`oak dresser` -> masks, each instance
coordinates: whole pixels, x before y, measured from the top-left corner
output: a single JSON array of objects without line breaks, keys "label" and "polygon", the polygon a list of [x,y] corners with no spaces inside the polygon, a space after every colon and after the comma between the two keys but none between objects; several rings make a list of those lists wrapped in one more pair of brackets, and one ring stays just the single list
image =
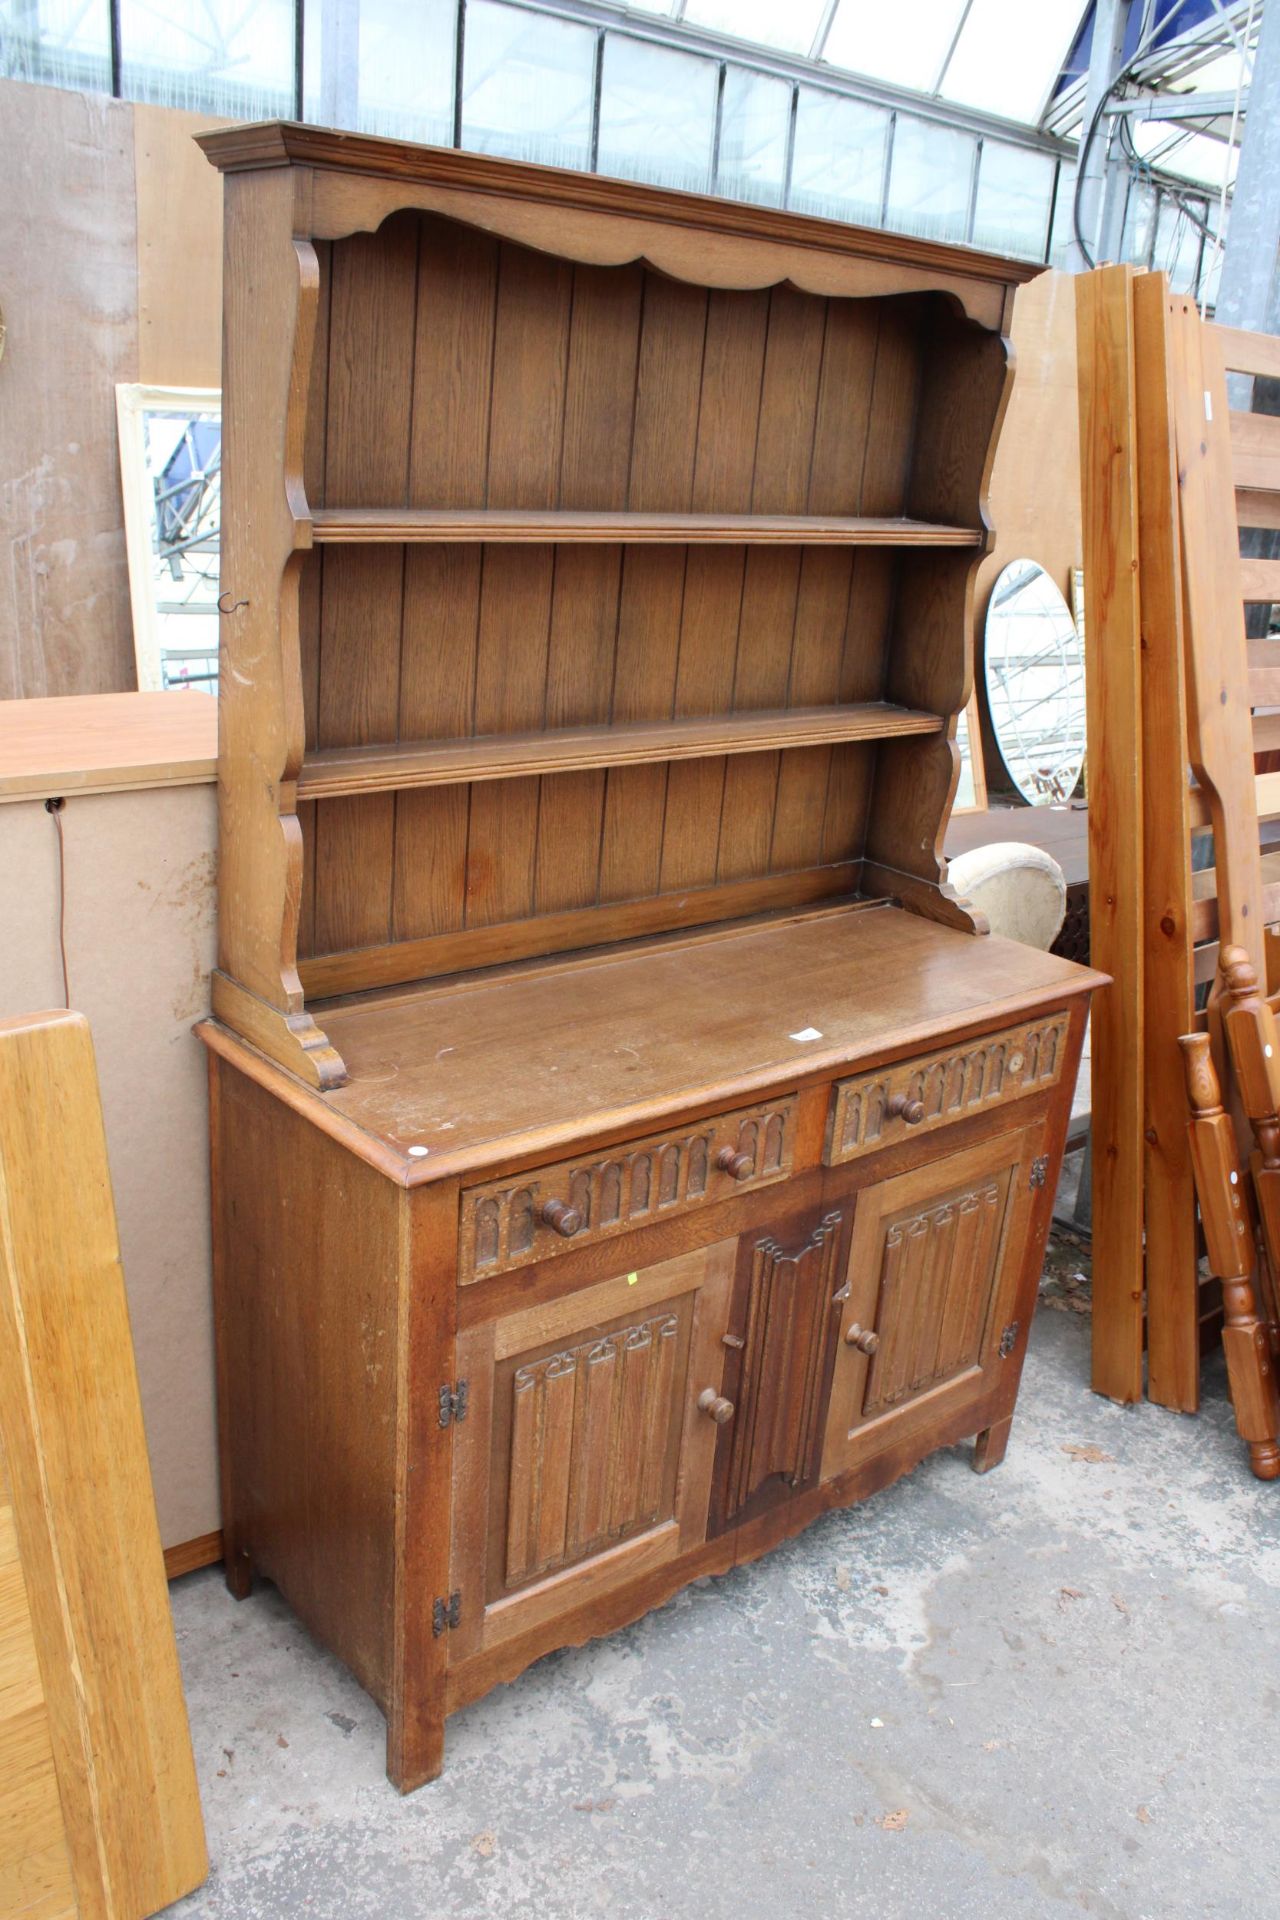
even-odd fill
[{"label": "oak dresser", "polygon": [[969,693],[971,575],[989,543],[984,492],[1011,371],[1007,337],[1014,286],[1033,269],[959,248],[594,177],[282,124],[214,132],[201,142],[226,179],[220,930],[210,1047],[222,1482],[228,1579],[238,1595],[266,1576],[386,1710],[390,1777],[407,1790],[440,1771],[445,1716],[548,1651],[627,1623],[697,1576],[726,1570],[971,1435],[980,1470],[1005,1451],[1091,990],[1099,975],[992,937],[948,888],[939,851],[957,778],[956,725]]}]

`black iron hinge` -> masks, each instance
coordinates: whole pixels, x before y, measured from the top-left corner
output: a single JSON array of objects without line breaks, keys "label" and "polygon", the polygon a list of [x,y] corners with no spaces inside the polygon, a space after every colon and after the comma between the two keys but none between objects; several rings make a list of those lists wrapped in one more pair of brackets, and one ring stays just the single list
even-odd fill
[{"label": "black iron hinge", "polygon": [[1012,1353],[1016,1344],[1020,1328],[1020,1323],[1016,1321],[1010,1323],[1003,1329],[999,1344],[998,1351],[1000,1358],[1008,1358]]},{"label": "black iron hinge", "polygon": [[434,1637],[439,1637],[448,1629],[455,1629],[460,1625],[461,1615],[461,1600],[460,1591],[456,1590],[446,1599],[439,1596],[434,1600],[432,1614],[432,1629]]},{"label": "black iron hinge", "polygon": [[466,1418],[469,1390],[467,1380],[459,1380],[452,1388],[447,1382],[441,1385],[438,1392],[438,1417],[440,1428],[447,1428],[451,1422],[460,1423]]},{"label": "black iron hinge", "polygon": [[1049,1156],[1038,1156],[1032,1162],[1029,1178],[1029,1186],[1033,1189],[1043,1188],[1046,1183],[1049,1164]]}]

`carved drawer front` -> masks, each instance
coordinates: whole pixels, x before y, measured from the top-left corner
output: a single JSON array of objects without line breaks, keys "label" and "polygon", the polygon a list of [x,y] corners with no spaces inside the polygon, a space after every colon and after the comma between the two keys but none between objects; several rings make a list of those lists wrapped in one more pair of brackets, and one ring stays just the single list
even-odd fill
[{"label": "carved drawer front", "polygon": [[785,1177],[793,1165],[795,1096],[788,1095],[760,1105],[722,1115],[529,1173],[463,1190],[458,1277],[465,1284],[546,1258],[570,1246],[595,1241]]},{"label": "carved drawer front", "polygon": [[915,1134],[921,1134],[1055,1084],[1061,1076],[1070,1014],[1059,1012],[961,1045],[836,1083],[824,1162],[835,1166]]},{"label": "carved drawer front", "polygon": [[1004,1366],[1018,1335],[1009,1318],[1026,1242],[1040,1128],[1035,1126],[938,1160],[868,1190],[857,1201],[831,1394],[823,1472],[827,1477],[863,1456],[868,1445],[878,1444],[928,1396],[934,1418],[940,1394],[983,1393],[990,1384],[990,1368]]},{"label": "carved drawer front", "polygon": [[454,1658],[535,1625],[549,1605],[565,1606],[663,1561],[705,1537],[715,1439],[728,1404],[720,1395],[726,1351],[723,1345],[736,1244],[728,1240],[470,1329],[459,1340],[458,1363],[467,1381],[465,1409],[454,1438],[454,1588],[459,1594],[459,1627],[449,1638]]},{"label": "carved drawer front", "polygon": [[818,1479],[826,1395],[842,1304],[847,1292],[842,1270],[848,1217],[840,1211],[810,1212],[778,1222],[771,1232],[742,1236],[727,1346],[729,1353],[724,1392],[737,1408],[720,1439],[713,1507],[714,1530],[738,1523]]}]

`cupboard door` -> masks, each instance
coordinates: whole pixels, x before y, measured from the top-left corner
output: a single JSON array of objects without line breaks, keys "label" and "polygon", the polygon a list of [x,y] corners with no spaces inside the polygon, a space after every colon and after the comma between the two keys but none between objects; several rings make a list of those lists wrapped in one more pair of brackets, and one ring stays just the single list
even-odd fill
[{"label": "cupboard door", "polygon": [[966,1151],[937,1159],[864,1191],[858,1199],[846,1273],[846,1293],[834,1367],[822,1468],[824,1479],[859,1464],[917,1424],[946,1417],[967,1396],[977,1401],[987,1394],[1017,1335],[1010,1327],[1029,1224],[1034,1159],[1042,1131],[1038,1125],[996,1137]]},{"label": "cupboard door", "polygon": [[469,1329],[458,1341],[459,1373],[467,1379],[467,1412],[454,1437],[453,1585],[458,1598],[450,1660],[490,1648],[661,1564],[705,1539],[722,1376],[735,1243],[724,1241]]},{"label": "cupboard door", "polygon": [[767,1233],[744,1235],[740,1243],[734,1301],[726,1344],[731,1354],[724,1391],[736,1408],[719,1441],[712,1531],[742,1522],[817,1480],[822,1442],[823,1414],[842,1297],[842,1257],[845,1251],[847,1214],[835,1209],[818,1214],[811,1209],[776,1223]]}]

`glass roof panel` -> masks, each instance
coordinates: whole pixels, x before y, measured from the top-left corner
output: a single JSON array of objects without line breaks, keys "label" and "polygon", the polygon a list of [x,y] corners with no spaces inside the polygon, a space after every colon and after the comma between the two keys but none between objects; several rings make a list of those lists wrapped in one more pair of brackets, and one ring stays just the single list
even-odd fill
[{"label": "glass roof panel", "polygon": [[599,129],[598,169],[601,173],[652,181],[692,191],[707,191],[710,186],[719,70],[714,61],[611,33],[605,39]]},{"label": "glass roof panel", "polygon": [[949,241],[962,241],[966,239],[977,142],[973,134],[901,113],[896,116],[891,156],[886,225],[896,230]]},{"label": "glass roof panel", "polygon": [[885,5],[884,0],[840,0],[824,47],[824,60],[869,77],[932,94],[964,10],[964,0],[912,0],[908,8]]},{"label": "glass roof panel", "polygon": [[486,0],[468,0],[464,46],[462,137],[464,147],[582,169],[590,164],[595,35],[588,27]]},{"label": "glass roof panel", "polygon": [[780,205],[783,199],[792,92],[788,82],[730,64],[726,70],[722,108],[716,191],[734,197]]},{"label": "glass roof panel", "polygon": [[1167,122],[1143,122],[1133,128],[1134,145],[1141,156],[1164,171],[1203,185],[1216,192],[1221,190],[1225,166],[1229,188],[1234,182],[1239,148],[1229,148],[1224,141],[1193,132],[1179,136],[1177,125]]},{"label": "glass roof panel", "polygon": [[825,0],[788,0],[784,6],[780,0],[686,0],[682,19],[690,24],[711,29],[743,39],[797,53],[809,53],[824,9]]},{"label": "glass roof panel", "polygon": [[879,225],[882,219],[890,116],[886,109],[829,92],[802,86],[799,90],[789,205],[796,209],[860,224]]},{"label": "glass roof panel", "polygon": [[1080,0],[1039,0],[1031,7],[1023,0],[973,0],[939,89],[944,98],[1030,124],[1037,122],[1078,29],[1081,10]]}]

